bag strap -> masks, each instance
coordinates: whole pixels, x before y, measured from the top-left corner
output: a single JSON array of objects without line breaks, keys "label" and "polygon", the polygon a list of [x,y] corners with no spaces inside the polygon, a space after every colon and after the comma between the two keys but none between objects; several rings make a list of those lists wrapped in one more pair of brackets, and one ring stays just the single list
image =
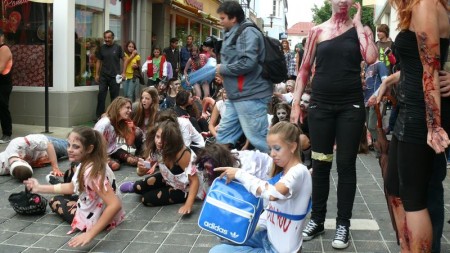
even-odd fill
[{"label": "bag strap", "polygon": [[255,28],[262,33],[261,31],[254,23],[250,22],[251,23],[245,23],[241,25],[240,26],[236,32],[230,43],[231,45],[235,45],[239,36],[240,36],[243,31],[244,30],[248,27],[253,27]]},{"label": "bag strap", "polygon": [[298,221],[303,220],[307,215],[311,209],[312,205],[312,201],[310,197],[309,203],[307,209],[305,213],[300,215],[294,215],[281,212],[273,210],[267,209],[265,209],[265,210],[273,213],[283,217],[291,220]]},{"label": "bag strap", "polygon": [[[265,210],[276,214],[280,216],[284,217],[291,220],[298,221],[304,219],[307,215],[311,209],[312,205],[312,201],[310,197],[309,203],[307,209],[305,213],[300,215],[295,215],[279,212],[274,210],[266,209]],[[274,185],[281,179],[282,173],[283,172],[280,172],[268,181],[270,183],[268,184]]]}]

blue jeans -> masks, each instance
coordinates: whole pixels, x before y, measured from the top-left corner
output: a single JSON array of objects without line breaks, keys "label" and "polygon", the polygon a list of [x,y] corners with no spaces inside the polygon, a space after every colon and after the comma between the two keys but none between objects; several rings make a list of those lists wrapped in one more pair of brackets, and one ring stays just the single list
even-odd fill
[{"label": "blue jeans", "polygon": [[67,153],[68,141],[65,139],[57,138],[50,136],[46,136],[47,138],[53,145],[56,153],[57,159],[64,158],[65,158],[69,155]]},{"label": "blue jeans", "polygon": [[443,181],[445,180],[447,171],[445,158],[444,154],[439,154],[435,156],[433,164],[433,171],[428,186],[427,206],[430,216],[432,224],[433,232],[432,253],[441,252],[441,239],[443,231],[444,221],[444,194]]},{"label": "blue jeans", "polygon": [[251,238],[247,240],[244,244],[240,245],[234,244],[221,244],[217,245],[210,249],[209,253],[232,253],[230,252],[237,253],[278,253],[273,247],[268,238],[266,229],[260,229],[257,227]]},{"label": "blue jeans", "polygon": [[128,79],[124,81],[123,86],[123,92],[124,96],[128,98],[133,102],[135,101],[135,91],[137,84],[137,80],[132,79]]},{"label": "blue jeans", "polygon": [[233,144],[233,146],[243,133],[249,141],[254,147],[262,152],[268,153],[269,151],[266,139],[268,129],[267,108],[270,97],[262,99],[257,99],[242,101],[233,101],[227,100],[225,103],[226,109],[225,114],[221,120],[219,129],[217,135],[217,142],[223,144]]}]

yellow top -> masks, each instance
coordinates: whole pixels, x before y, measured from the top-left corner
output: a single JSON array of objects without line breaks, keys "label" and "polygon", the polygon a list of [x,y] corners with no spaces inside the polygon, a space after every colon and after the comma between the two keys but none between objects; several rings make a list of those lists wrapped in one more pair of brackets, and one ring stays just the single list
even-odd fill
[{"label": "yellow top", "polygon": [[[133,77],[133,73],[134,69],[132,67],[135,63],[136,65],[139,60],[140,62],[140,57],[141,56],[137,55],[130,61],[129,60],[128,66],[127,64],[125,75],[126,73],[126,79],[132,79]],[[129,56],[126,52],[124,57],[129,58]]]}]

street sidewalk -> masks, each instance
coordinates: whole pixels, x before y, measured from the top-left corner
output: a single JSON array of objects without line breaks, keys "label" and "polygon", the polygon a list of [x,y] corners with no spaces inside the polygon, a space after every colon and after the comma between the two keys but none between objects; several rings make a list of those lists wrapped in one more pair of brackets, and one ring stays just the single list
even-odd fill
[{"label": "street sidewalk", "polygon": [[[145,207],[140,202],[140,197],[135,194],[125,194],[121,195],[126,216],[126,220],[114,230],[101,232],[88,246],[75,249],[67,247],[67,242],[74,236],[65,234],[70,230],[70,225],[64,222],[47,208],[46,214],[41,216],[22,216],[15,213],[10,206],[7,199],[11,193],[22,191],[24,187],[21,183],[8,176],[1,176],[0,181],[0,253],[27,252],[37,253],[44,252],[121,252],[196,253],[208,252],[210,248],[219,242],[217,238],[211,234],[200,229],[197,225],[197,221],[201,208],[201,201],[195,201],[192,215],[182,216],[177,213],[180,205],[176,205],[160,207]],[[303,244],[303,253],[314,252],[364,252],[391,253],[400,252],[391,224],[383,192],[381,172],[374,153],[358,155],[356,166],[358,181],[352,220],[350,246],[343,250],[334,250],[331,246],[331,242],[334,235],[334,221],[337,201],[336,194],[337,173],[334,165],[331,175],[331,183],[325,233],[314,239]],[[13,137],[24,136],[31,133],[40,133],[44,131],[44,126],[19,125],[15,124],[13,128]],[[119,186],[123,181],[138,180],[134,167],[124,166],[115,173]],[[444,226],[444,234],[442,240],[442,252],[450,252],[450,225],[446,222]],[[444,183],[445,191],[446,221],[450,219],[450,191],[449,186],[450,181],[447,177]],[[51,135],[56,137],[65,138],[71,129],[50,127]],[[34,175],[41,183],[45,183],[44,176],[50,172],[50,167],[36,169]],[[66,159],[58,163],[63,171],[68,168],[70,164]],[[0,151],[4,151],[6,144],[0,145]],[[50,194],[45,197],[50,198]]]}]

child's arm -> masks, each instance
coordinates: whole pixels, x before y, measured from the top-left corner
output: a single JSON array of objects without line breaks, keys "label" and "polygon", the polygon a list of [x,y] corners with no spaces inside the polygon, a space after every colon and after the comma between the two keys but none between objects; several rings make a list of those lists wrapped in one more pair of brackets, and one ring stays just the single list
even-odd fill
[{"label": "child's arm", "polygon": [[31,179],[28,179],[23,182],[26,186],[28,190],[29,190],[33,193],[40,193],[61,194],[73,194],[74,192],[74,186],[72,182],[68,183],[63,183],[55,185],[43,185],[39,184],[38,180],[34,178],[29,178]]},{"label": "child's arm", "polygon": [[198,192],[199,186],[199,182],[198,175],[196,174],[192,175],[190,175],[188,176],[189,180],[189,191],[188,196],[184,205],[181,207],[180,208],[178,212],[181,214],[187,214],[191,213],[191,210]]},{"label": "child's arm", "polygon": [[94,187],[94,191],[100,196],[106,206],[98,221],[90,230],[75,237],[70,240],[68,244],[71,247],[83,246],[90,243],[90,241],[94,238],[110,224],[114,217],[121,209],[121,203],[114,191],[109,183],[106,186],[106,192],[102,185],[100,185],[101,189]]},{"label": "child's arm", "polygon": [[[189,191],[188,196],[184,205],[180,208],[178,212],[181,214],[188,214],[190,213],[197,194],[199,186],[199,181],[198,177],[195,173],[194,175],[190,175],[188,176],[189,180]],[[184,152],[183,155],[178,162],[178,165],[185,170],[189,165],[191,160],[191,153],[189,152]]]},{"label": "child's arm", "polygon": [[58,166],[56,153],[54,148],[53,144],[49,141],[47,145],[47,151],[48,157],[50,161],[52,168],[53,173],[54,175],[59,177],[64,175],[65,174],[61,172]]}]

